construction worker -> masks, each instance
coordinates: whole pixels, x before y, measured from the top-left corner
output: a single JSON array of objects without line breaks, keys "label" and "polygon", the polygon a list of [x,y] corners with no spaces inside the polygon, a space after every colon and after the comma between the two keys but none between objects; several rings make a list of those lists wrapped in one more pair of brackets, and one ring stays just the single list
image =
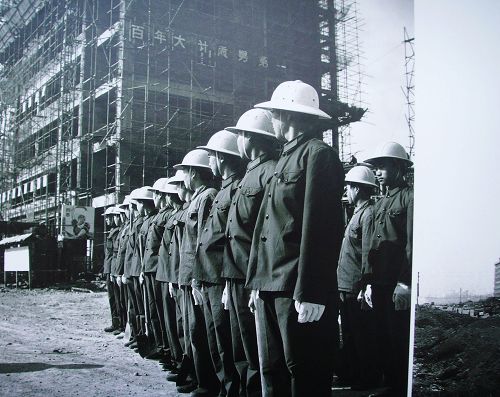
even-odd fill
[{"label": "construction worker", "polygon": [[112,332],[119,331],[120,325],[119,313],[118,312],[117,303],[115,299],[113,284],[111,274],[111,270],[113,259],[113,247],[114,241],[118,232],[118,229],[114,223],[114,207],[108,207],[104,213],[107,232],[105,238],[105,254],[103,271],[106,281],[106,285],[111,315],[112,324],[104,329],[105,332]]},{"label": "construction worker", "polygon": [[257,219],[248,266],[246,285],[253,290],[250,303],[255,309],[263,396],[330,396],[334,357],[338,346],[338,295],[336,270],[343,229],[341,198],[343,192],[344,172],[336,151],[323,142],[315,126],[319,119],[330,119],[329,115],[319,109],[319,97],[314,87],[299,81],[289,81],[279,84],[269,101],[254,106],[271,110],[275,135],[284,145],[273,176],[266,187],[264,199]]},{"label": "construction worker", "polygon": [[149,186],[145,186],[140,189],[139,194],[134,197],[136,202],[138,213],[143,215],[143,220],[137,234],[137,239],[132,262],[133,275],[137,278],[139,285],[138,291],[143,303],[142,307],[144,311],[140,313],[140,321],[142,332],[141,336],[138,341],[139,352],[143,357],[150,358],[155,358],[162,353],[161,350],[162,343],[160,330],[154,328],[158,323],[152,325],[151,320],[151,307],[154,307],[154,296],[151,290],[149,295],[145,283],[145,271],[144,256],[146,249],[146,242],[149,229],[154,221],[155,217],[158,212],[155,206],[152,192]]},{"label": "construction worker", "polygon": [[129,237],[125,255],[124,266],[124,272],[122,278],[123,283],[127,285],[127,291],[129,303],[128,308],[128,317],[134,338],[125,344],[132,349],[138,348],[138,341],[144,333],[141,327],[141,314],[144,315],[144,302],[141,288],[139,280],[140,270],[138,272],[134,259],[138,248],[137,243],[139,230],[144,220],[143,211],[139,212],[138,209],[136,198],[140,196],[142,192],[141,188],[136,188],[130,194],[130,198],[129,209],[131,226],[129,232]]},{"label": "construction worker", "polygon": [[178,281],[179,255],[180,241],[174,237],[176,227],[183,214],[182,208],[183,202],[177,193],[178,189],[177,185],[183,182],[183,173],[179,169],[173,177],[167,179],[165,184],[159,187],[160,191],[166,194],[165,198],[167,206],[171,208],[170,215],[165,224],[165,229],[162,238],[158,255],[158,265],[156,275],[156,279],[160,284],[163,307],[163,314],[164,326],[170,350],[170,362],[163,363],[163,370],[171,370],[171,376],[169,380],[176,381],[182,364],[183,352],[179,335],[182,333],[182,316],[180,306],[180,295],[177,283]]},{"label": "construction worker", "polygon": [[199,285],[193,285],[193,270],[196,266],[196,252],[198,248],[200,233],[205,223],[217,192],[214,188],[208,187],[212,184],[213,178],[207,152],[200,149],[196,149],[187,153],[180,164],[175,165],[174,169],[180,169],[184,171],[184,186],[193,192],[186,214],[184,229],[181,245],[179,275],[179,284],[183,291],[183,314],[187,321],[183,323],[185,331],[190,335],[185,338],[190,341],[193,356],[192,361],[197,382],[176,387],[179,392],[192,391],[192,396],[203,396],[216,395],[219,390],[219,383],[211,360],[202,307],[192,294],[193,289],[199,289]]},{"label": "construction worker", "polygon": [[123,283],[123,276],[125,256],[127,247],[130,229],[129,214],[129,195],[127,195],[122,203],[118,205],[120,211],[121,225],[122,225],[117,239],[118,245],[116,260],[115,271],[113,275],[115,277],[118,288],[118,293],[120,301],[120,308],[121,320],[124,325],[124,330],[126,327],[128,314],[128,301],[126,287]]},{"label": "construction worker", "polygon": [[375,167],[377,179],[383,190],[383,197],[374,205],[374,228],[368,254],[367,268],[363,270],[363,277],[366,288],[365,294],[366,300],[372,302],[376,324],[378,343],[381,353],[384,381],[388,388],[380,395],[403,396],[407,394],[410,316],[412,261],[413,211],[413,189],[407,184],[405,177],[407,170],[412,164],[405,150],[399,143],[389,142],[380,145],[373,156],[365,161]]},{"label": "construction worker", "polygon": [[198,147],[208,152],[210,166],[214,177],[222,177],[222,185],[215,198],[207,220],[201,232],[193,274],[194,279],[201,284],[201,291],[193,287],[193,292],[199,304],[203,306],[211,356],[220,384],[220,394],[230,397],[235,397],[239,396],[240,385],[238,373],[233,360],[229,313],[223,308],[222,299],[225,283],[221,276],[225,241],[225,233],[229,209],[242,177],[243,163],[238,151],[237,136],[224,129],[213,134],[206,146]]},{"label": "construction worker", "polygon": [[373,217],[373,202],[371,198],[377,186],[374,173],[371,169],[365,166],[355,166],[345,176],[347,200],[349,204],[354,206],[354,212],[345,230],[337,271],[337,275],[340,298],[340,310],[342,335],[341,366],[336,372],[345,384],[351,385],[353,389],[361,390],[377,387],[380,380],[380,371],[377,362],[379,355],[375,348],[376,344],[373,312],[365,302],[361,303],[357,299],[363,289],[362,280],[362,269],[367,267],[368,251],[372,235]]},{"label": "construction worker", "polygon": [[225,297],[230,316],[233,354],[236,368],[240,377],[241,388],[247,397],[256,397],[261,395],[261,387],[255,323],[255,319],[248,306],[250,295],[250,290],[244,288],[251,245],[258,212],[264,195],[264,190],[268,181],[272,178],[276,165],[274,153],[277,144],[271,120],[272,116],[268,110],[260,109],[251,109],[242,115],[235,126],[225,129],[237,135],[237,143],[240,156],[248,162],[246,171],[233,200],[234,204],[229,208],[223,264],[221,275],[226,281]]},{"label": "construction worker", "polygon": [[119,328],[115,333],[119,332],[116,337],[120,339],[123,338],[126,324],[126,311],[124,307],[122,297],[120,292],[121,276],[117,274],[119,245],[120,245],[120,238],[122,233],[123,227],[121,215],[122,211],[117,205],[113,209],[113,218],[117,231],[113,241],[113,259],[111,265],[111,270],[110,275],[112,282],[114,297],[119,319]]},{"label": "construction worker", "polygon": [[145,357],[149,359],[159,359],[161,363],[170,361],[168,354],[168,343],[166,333],[164,326],[163,311],[163,307],[160,284],[156,280],[156,274],[158,262],[158,254],[160,247],[162,238],[167,220],[170,215],[171,207],[167,205],[166,196],[164,192],[160,190],[166,183],[167,178],[159,178],[148,191],[152,192],[154,206],[152,210],[148,211],[147,205],[148,201],[145,202],[147,212],[151,215],[155,211],[144,237],[144,247],[142,264],[142,271],[144,279],[144,285],[148,307],[146,314],[155,340],[155,348]]}]

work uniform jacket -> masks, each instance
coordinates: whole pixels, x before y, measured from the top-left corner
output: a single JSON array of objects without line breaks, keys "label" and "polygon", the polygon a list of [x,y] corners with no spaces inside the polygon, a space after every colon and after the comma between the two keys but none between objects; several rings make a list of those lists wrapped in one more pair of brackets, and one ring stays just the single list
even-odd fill
[{"label": "work uniform jacket", "polygon": [[117,240],[118,242],[118,249],[115,268],[115,273],[112,275],[118,276],[124,274],[124,266],[126,253],[128,242],[130,231],[130,222],[124,223]]},{"label": "work uniform jacket", "polygon": [[293,299],[300,302],[307,302],[325,305],[332,293],[337,291],[336,269],[344,227],[341,200],[343,190],[344,172],[336,151],[320,140],[302,134],[285,144],[273,175],[266,188],[264,199],[257,219],[249,261],[246,286],[255,290],[270,291],[285,291],[293,293]]},{"label": "work uniform jacket", "polygon": [[183,207],[172,214],[169,218],[165,226],[165,230],[162,239],[159,254],[159,259],[156,277],[157,281],[169,282],[177,285],[179,278],[180,250],[185,221],[185,216],[190,203],[184,203]]},{"label": "work uniform jacket", "polygon": [[172,209],[168,208],[162,208],[154,217],[151,223],[150,223],[145,242],[144,259],[143,257],[144,268],[144,272],[150,273],[154,273],[157,271],[158,259],[158,255],[163,234],[165,229],[165,225]]},{"label": "work uniform jacket", "polygon": [[[150,226],[154,220],[157,213],[157,211],[155,210],[148,214],[144,215],[143,221],[138,230],[136,237],[137,238],[136,242],[133,256],[132,261],[132,276],[140,276],[140,273],[144,271],[143,261],[144,257],[146,240],[148,231]],[[143,256],[141,258],[141,252]]]},{"label": "work uniform jacket", "polygon": [[179,285],[186,285],[190,286],[193,278],[193,270],[195,266],[196,256],[196,252],[200,243],[199,239],[201,234],[201,231],[208,216],[212,204],[217,193],[216,189],[204,186],[200,186],[194,193],[189,206],[186,212],[184,220],[185,225],[181,245],[179,275]]},{"label": "work uniform jacket", "polygon": [[236,173],[223,181],[220,189],[215,198],[207,220],[201,232],[197,254],[197,260],[193,272],[193,277],[198,281],[207,282],[217,284],[222,284],[221,275],[223,256],[225,241],[225,235],[228,213],[233,198],[238,188],[241,178]]},{"label": "work uniform jacket", "polygon": [[120,248],[121,238],[122,235],[126,225],[121,223],[120,227],[117,227],[117,232],[114,238],[113,243],[113,258],[111,266],[111,275],[115,276],[118,275],[117,270],[117,269],[119,265],[119,252]]},{"label": "work uniform jacket", "polygon": [[344,237],[342,244],[337,271],[338,287],[340,291],[358,294],[362,287],[362,269],[367,268],[368,262],[368,256],[373,227],[373,202],[367,201],[359,207],[355,209],[352,217],[345,230]]},{"label": "work uniform jacket", "polygon": [[271,159],[270,155],[264,154],[248,163],[246,172],[239,185],[228,212],[228,219],[226,233],[225,247],[223,257],[223,265],[221,274],[223,278],[227,278],[245,280],[247,272],[248,262],[254,230],[258,214],[264,194],[264,190],[268,182],[272,178],[276,165],[276,160]]},{"label": "work uniform jacket", "polygon": [[366,283],[381,286],[395,286],[397,282],[401,282],[411,287],[412,259],[413,219],[413,189],[405,184],[391,189],[374,205],[374,228],[371,240],[367,266],[363,271],[363,277]]},{"label": "work uniform jacket", "polygon": [[115,227],[110,229],[107,236],[105,243],[105,254],[104,265],[103,274],[110,274],[113,262],[114,257],[113,252],[113,248],[115,243],[116,237],[119,231],[119,227]]},{"label": "work uniform jacket", "polygon": [[124,267],[124,275],[127,277],[135,276],[139,276],[140,274],[136,274],[133,267],[133,263],[134,255],[136,248],[139,230],[145,218],[141,215],[135,218],[129,230],[129,237],[125,256]]}]

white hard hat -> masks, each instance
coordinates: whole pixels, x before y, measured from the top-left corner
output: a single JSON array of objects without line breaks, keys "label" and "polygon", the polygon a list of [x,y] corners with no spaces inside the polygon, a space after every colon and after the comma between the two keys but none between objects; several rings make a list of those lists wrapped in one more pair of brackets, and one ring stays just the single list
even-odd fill
[{"label": "white hard hat", "polygon": [[206,150],[219,152],[228,154],[240,157],[237,144],[237,136],[225,130],[221,130],[213,134],[210,138],[206,146],[198,146],[198,148]]},{"label": "white hard hat", "polygon": [[197,167],[210,169],[209,160],[207,151],[200,149],[194,149],[187,153],[184,157],[181,163],[173,166],[174,169],[181,169],[185,167]]},{"label": "white hard hat", "polygon": [[171,184],[183,183],[184,178],[184,174],[183,170],[180,169],[176,171],[175,175],[169,178],[168,179],[168,183]]},{"label": "white hard hat", "polygon": [[117,206],[113,207],[113,214],[116,215],[120,215],[121,213],[125,213],[125,210],[119,207],[120,206]]},{"label": "white hard hat", "polygon": [[114,213],[114,207],[109,207],[104,211],[103,216],[113,215]]},{"label": "white hard hat", "polygon": [[298,80],[293,81],[287,81],[282,83],[277,86],[273,93],[270,101],[257,104],[254,106],[255,108],[274,109],[282,110],[306,114],[313,115],[323,119],[331,119],[331,116],[319,109],[319,97],[317,91],[310,85]]},{"label": "white hard hat", "polygon": [[379,145],[372,156],[364,161],[364,162],[372,164],[376,162],[377,160],[385,158],[393,158],[405,161],[409,165],[413,164],[403,146],[398,143],[394,142],[386,142]]},{"label": "white hard hat", "polygon": [[130,195],[126,195],[122,203],[118,205],[118,207],[123,208],[128,207],[128,206],[130,202]]},{"label": "white hard hat", "polygon": [[152,188],[148,190],[154,191],[158,191],[164,193],[168,193],[173,194],[177,193],[177,189],[176,185],[169,183],[169,178],[160,178],[154,183]]},{"label": "white hard hat", "polygon": [[273,138],[276,138],[274,133],[274,129],[272,123],[272,115],[270,111],[265,109],[255,108],[247,111],[241,115],[235,127],[226,127],[225,129],[233,133],[238,133],[241,131],[249,132]]},{"label": "white hard hat", "polygon": [[375,177],[373,171],[369,168],[365,166],[355,166],[346,174],[345,178],[345,182],[350,183],[348,182],[368,185],[373,187],[377,187]]},{"label": "white hard hat", "polygon": [[153,194],[151,190],[148,190],[152,187],[148,186],[147,186],[142,187],[137,189],[134,189],[131,193],[131,200],[153,200]]}]

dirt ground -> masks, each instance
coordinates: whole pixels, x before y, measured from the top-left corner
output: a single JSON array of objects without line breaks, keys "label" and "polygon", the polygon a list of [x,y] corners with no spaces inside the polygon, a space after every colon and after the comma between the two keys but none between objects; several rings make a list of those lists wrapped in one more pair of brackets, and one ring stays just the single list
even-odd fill
[{"label": "dirt ground", "polygon": [[417,313],[415,327],[415,350],[413,390],[413,397],[426,396],[475,396],[479,397],[500,396],[500,315],[497,314],[483,319],[473,318],[462,314],[447,312],[433,308],[421,308]]},{"label": "dirt ground", "polygon": [[0,289],[0,395],[5,396],[127,396],[147,395],[152,396],[178,396],[175,385],[164,380],[166,375],[156,361],[145,360],[131,350],[123,346],[124,341],[101,330],[110,323],[107,305],[107,296],[105,292],[89,293],[44,289],[30,290]]},{"label": "dirt ground", "polygon": [[[123,346],[124,340],[119,340],[113,335],[103,332],[103,328],[109,325],[110,318],[106,292],[89,293],[54,289],[24,289],[0,288],[0,396],[21,396],[25,397],[40,396],[138,396],[159,397],[187,396],[176,392],[175,384],[165,381],[165,374],[156,361],[145,360],[131,350]],[[337,397],[357,397],[366,396],[368,392],[356,392],[348,390],[334,390],[331,395]]]}]

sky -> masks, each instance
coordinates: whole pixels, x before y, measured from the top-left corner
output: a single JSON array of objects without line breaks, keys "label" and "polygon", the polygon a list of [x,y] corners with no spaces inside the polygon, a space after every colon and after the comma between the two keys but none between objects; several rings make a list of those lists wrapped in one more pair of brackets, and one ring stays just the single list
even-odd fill
[{"label": "sky", "polygon": [[493,293],[494,265],[500,258],[500,163],[500,119],[500,47],[495,40],[500,36],[500,2],[493,0],[482,0],[474,3],[464,0],[417,0],[414,7],[413,1],[401,0],[358,0],[358,8],[363,18],[364,26],[360,36],[364,53],[365,91],[363,98],[369,110],[363,122],[354,124],[351,131],[353,150],[361,160],[367,157],[380,141],[394,140],[408,147],[409,141],[405,117],[406,111],[405,99],[401,88],[404,84],[404,62],[403,27],[407,27],[411,37],[415,36],[415,91],[416,95],[415,118],[415,180],[414,281],[420,272],[420,296],[442,296],[461,289],[478,294]]}]

